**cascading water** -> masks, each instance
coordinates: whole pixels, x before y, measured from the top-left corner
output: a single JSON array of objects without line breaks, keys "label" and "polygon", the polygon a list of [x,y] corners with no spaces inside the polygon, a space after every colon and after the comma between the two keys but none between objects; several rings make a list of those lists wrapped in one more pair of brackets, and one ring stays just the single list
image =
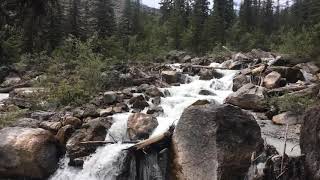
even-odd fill
[{"label": "cascading water", "polygon": [[[151,136],[154,136],[162,133],[168,130],[169,126],[177,123],[184,110],[193,103],[198,100],[204,100],[214,101],[221,104],[227,96],[232,92],[232,81],[236,71],[228,70],[217,70],[224,75],[221,79],[213,79],[208,81],[200,80],[198,76],[190,77],[191,82],[189,83],[162,89],[162,91],[168,90],[170,93],[170,97],[161,98],[161,106],[165,112],[157,118],[159,124]],[[67,180],[71,179],[84,180],[114,180],[121,171],[122,162],[125,156],[126,151],[123,150],[133,145],[128,144],[120,144],[107,145],[97,149],[96,153],[95,153],[84,162],[83,169],[80,170],[72,167],[67,166],[68,159],[64,158],[61,163],[61,167],[57,171],[51,178],[51,180]],[[113,116],[114,123],[110,129],[106,138],[106,140],[115,140],[120,142],[126,140],[127,136],[126,132],[127,128],[126,123],[130,113],[125,113],[123,114],[118,114]],[[215,95],[199,95],[200,90],[210,90]],[[177,71],[180,71],[178,63],[170,66]],[[215,64],[212,66],[216,66],[219,64]]]}]

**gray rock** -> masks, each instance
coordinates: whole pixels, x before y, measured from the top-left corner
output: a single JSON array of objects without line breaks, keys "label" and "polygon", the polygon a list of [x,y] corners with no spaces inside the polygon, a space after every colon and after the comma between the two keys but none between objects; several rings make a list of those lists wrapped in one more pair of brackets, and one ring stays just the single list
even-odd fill
[{"label": "gray rock", "polygon": [[179,83],[182,75],[182,73],[174,71],[163,71],[162,70],[161,75],[164,81],[168,83],[169,84]]},{"label": "gray rock", "polygon": [[310,109],[306,112],[304,113],[303,120],[303,124],[301,128],[300,145],[301,149],[301,153],[305,155],[305,165],[307,176],[306,180],[307,179],[312,180],[319,180],[320,178],[320,148],[319,144],[320,138],[320,130],[319,132],[320,124],[320,106],[317,106]]},{"label": "gray rock", "polygon": [[106,104],[112,104],[116,102],[117,98],[117,93],[112,91],[107,91],[109,92],[105,92],[103,95],[103,102]]},{"label": "gray rock", "polygon": [[217,95],[213,92],[208,90],[203,90],[205,89],[201,90],[200,90],[199,94],[202,95],[206,95],[209,96],[207,95],[213,96]]},{"label": "gray rock", "polygon": [[36,119],[41,121],[45,121],[47,120],[51,117],[55,115],[55,114],[54,112],[40,111],[36,111],[38,112],[34,112],[31,114],[31,118]]},{"label": "gray rock", "polygon": [[173,136],[174,166],[175,177],[178,179],[192,180],[197,179],[205,180],[218,179],[244,179],[251,162],[251,158],[252,154],[256,149],[259,144],[263,142],[259,126],[256,122],[253,116],[243,111],[239,108],[231,105],[212,105],[195,106],[191,106],[184,111],[177,125]]},{"label": "gray rock", "polygon": [[238,90],[230,95],[226,98],[225,102],[231,104],[238,106],[244,109],[254,110],[259,111],[265,110],[266,106],[265,101],[265,95],[266,91],[265,88],[251,84],[246,84]]},{"label": "gray rock", "polygon": [[236,91],[246,84],[250,83],[250,76],[247,76],[243,74],[238,74],[240,75],[235,76],[233,80],[233,91]]},{"label": "gray rock", "polygon": [[301,121],[301,117],[298,115],[292,112],[286,112],[273,116],[272,121],[274,124],[285,125],[287,124],[292,125],[303,123]]},{"label": "gray rock", "polygon": [[5,128],[0,130],[0,173],[0,177],[9,177],[13,178],[22,177],[29,179],[33,178],[36,179],[46,179],[50,175],[57,169],[58,165],[59,158],[61,154],[60,152],[58,143],[50,132],[39,128],[36,129],[32,128],[10,127],[12,128]]},{"label": "gray rock", "polygon": [[263,82],[265,87],[270,89],[279,87],[281,79],[281,74],[280,74],[277,72],[274,71],[266,75]]},{"label": "gray rock", "polygon": [[129,104],[133,105],[132,106],[132,108],[142,110],[147,107],[149,106],[149,105],[145,99],[142,95],[140,95],[135,97],[134,97],[129,100]]},{"label": "gray rock", "polygon": [[26,127],[31,128],[38,128],[40,124],[41,121],[40,121],[36,119],[28,118],[21,118],[19,119],[11,126],[16,127],[23,127],[28,128]]},{"label": "gray rock", "polygon": [[147,139],[152,132],[158,125],[157,119],[151,115],[140,113],[135,113],[131,115],[130,115],[128,119],[128,125],[127,123],[128,128],[127,131],[130,139],[132,140]]}]

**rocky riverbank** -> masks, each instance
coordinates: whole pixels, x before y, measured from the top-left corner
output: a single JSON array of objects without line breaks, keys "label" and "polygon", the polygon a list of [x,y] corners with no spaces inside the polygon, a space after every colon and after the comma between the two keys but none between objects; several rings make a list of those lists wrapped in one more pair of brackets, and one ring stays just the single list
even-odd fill
[{"label": "rocky riverbank", "polygon": [[[244,179],[317,179],[317,169],[312,165],[318,163],[317,159],[319,155],[316,144],[318,138],[316,130],[318,120],[317,107],[305,112],[298,103],[312,102],[314,105],[319,99],[320,68],[312,62],[298,62],[285,56],[254,49],[247,53],[234,53],[221,57],[194,57],[184,52],[173,51],[168,54],[166,58],[156,63],[136,64],[116,66],[113,71],[102,74],[109,77],[112,89],[92,97],[91,101],[78,107],[69,106],[57,109],[44,102],[34,101],[34,97],[43,94],[47,91],[46,87],[34,87],[32,82],[36,81],[42,76],[34,72],[20,72],[14,67],[1,67],[1,93],[8,93],[9,97],[0,103],[0,118],[4,121],[8,116],[20,112],[17,116],[11,117],[0,131],[0,170],[0,177],[16,179],[45,179],[54,173],[59,166],[58,161],[65,153],[68,160],[68,165],[80,169],[91,154],[96,152],[97,146],[84,146],[82,142],[105,141],[106,137],[113,142],[126,141],[131,142],[147,139],[159,126],[159,118],[166,110],[160,103],[171,97],[170,91],[165,88],[182,86],[191,82],[194,76],[201,81],[210,83],[210,87],[197,91],[202,100],[183,110],[182,117],[174,117],[180,121],[173,121],[176,126],[172,139],[146,149],[129,153],[123,161],[123,169],[115,179],[145,179],[159,177],[163,179]],[[113,126],[118,115],[129,114],[125,116],[124,132],[128,135],[127,140],[112,136]],[[214,79],[220,79],[226,76],[220,70],[234,70],[232,93],[226,97],[219,90],[227,90],[223,81],[210,81]],[[283,147],[286,143],[287,149],[283,157]],[[40,106],[42,110],[33,110]],[[158,167],[157,172],[151,167]],[[215,95],[220,102],[214,100]]]}]

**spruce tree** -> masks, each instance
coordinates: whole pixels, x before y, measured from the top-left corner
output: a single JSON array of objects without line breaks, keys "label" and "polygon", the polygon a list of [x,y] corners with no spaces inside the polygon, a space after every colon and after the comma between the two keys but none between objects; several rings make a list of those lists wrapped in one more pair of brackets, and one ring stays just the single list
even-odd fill
[{"label": "spruce tree", "polygon": [[113,7],[111,0],[97,0],[96,8],[95,11],[95,15],[97,20],[97,24],[96,29],[98,33],[99,36],[103,38],[113,35],[114,31],[115,33],[115,28],[116,24],[115,21],[115,17]]},{"label": "spruce tree", "polygon": [[205,27],[207,21],[209,9],[208,8],[209,3],[208,0],[199,0],[194,2],[193,9],[191,24],[192,38],[192,49],[197,53],[205,52],[207,50],[208,46],[208,42],[207,37],[208,35],[206,30]]},{"label": "spruce tree", "polygon": [[187,26],[187,21],[185,5],[185,0],[173,0],[173,6],[172,11],[171,11],[168,25],[169,27],[169,33],[171,40],[171,47],[177,49],[182,49],[182,36]]}]

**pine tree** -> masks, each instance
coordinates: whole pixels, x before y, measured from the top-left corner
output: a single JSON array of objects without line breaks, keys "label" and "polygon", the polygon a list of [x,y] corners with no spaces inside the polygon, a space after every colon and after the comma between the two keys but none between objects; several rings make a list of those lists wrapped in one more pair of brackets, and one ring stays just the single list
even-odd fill
[{"label": "pine tree", "polygon": [[197,53],[205,52],[207,50],[208,46],[208,42],[207,37],[208,35],[206,29],[205,31],[205,26],[207,21],[209,9],[208,8],[209,3],[208,0],[199,0],[194,2],[193,9],[191,24],[192,38],[192,49]]},{"label": "pine tree", "polygon": [[267,0],[264,2],[263,9],[263,31],[268,35],[270,35],[272,33],[274,26],[273,8],[273,0]]},{"label": "pine tree", "polygon": [[173,0],[173,6],[172,10],[170,14],[169,23],[169,33],[171,40],[172,38],[171,46],[176,49],[182,49],[182,36],[187,26],[187,21],[185,5],[185,0]]},{"label": "pine tree", "polygon": [[99,36],[103,38],[113,35],[114,31],[115,33],[115,28],[116,24],[115,21],[115,17],[113,7],[111,0],[96,0],[98,1],[96,5],[95,14],[97,20],[97,24],[96,29],[98,33]]},{"label": "pine tree", "polygon": [[252,31],[254,27],[253,9],[253,5],[252,0],[243,0],[240,7],[239,17],[240,23],[240,27],[242,31]]}]

